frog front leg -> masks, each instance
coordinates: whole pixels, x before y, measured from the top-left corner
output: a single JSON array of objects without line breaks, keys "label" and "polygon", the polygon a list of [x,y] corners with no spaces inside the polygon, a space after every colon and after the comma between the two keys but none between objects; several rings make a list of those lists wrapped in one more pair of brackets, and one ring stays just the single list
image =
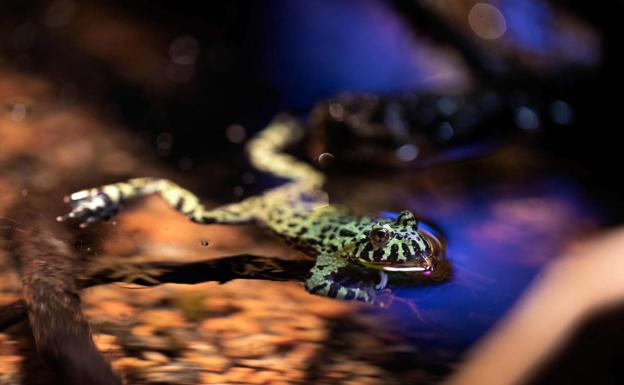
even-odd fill
[{"label": "frog front leg", "polygon": [[[358,273],[348,261],[328,254],[323,254],[318,257],[315,265],[311,270],[305,282],[305,289],[312,294],[346,300],[356,300],[382,307],[388,306],[390,300],[390,296],[388,290],[382,290],[385,286],[385,279],[382,278],[383,284],[364,283],[355,278]],[[347,279],[350,275],[354,275],[351,279]]]},{"label": "frog front leg", "polygon": [[259,198],[250,198],[242,202],[210,210],[206,209],[198,197],[189,191],[166,179],[150,178],[135,178],[127,181],[79,191],[72,194],[65,199],[73,208],[67,215],[57,218],[60,222],[67,219],[77,219],[81,220],[80,226],[83,227],[103,219],[108,219],[117,213],[124,202],[148,195],[157,194],[173,208],[189,217],[193,222],[204,223],[235,224],[249,222],[254,219],[254,200]]}]

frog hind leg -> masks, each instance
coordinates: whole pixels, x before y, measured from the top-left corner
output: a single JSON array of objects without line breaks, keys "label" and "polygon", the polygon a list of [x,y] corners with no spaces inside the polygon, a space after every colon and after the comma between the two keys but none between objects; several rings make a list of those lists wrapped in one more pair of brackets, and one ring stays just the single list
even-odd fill
[{"label": "frog hind leg", "polygon": [[206,209],[198,197],[191,192],[166,179],[150,178],[135,178],[127,181],[79,191],[70,195],[66,199],[73,209],[64,216],[58,218],[59,221],[70,219],[77,219],[81,221],[81,228],[103,219],[108,219],[117,213],[124,202],[153,194],[157,194],[173,208],[185,215],[195,222],[202,223],[235,224],[251,222],[255,219],[255,212],[254,208],[257,203],[253,197],[239,203],[232,204],[213,209]]},{"label": "frog hind leg", "polygon": [[355,300],[379,306],[384,307],[389,303],[388,298],[373,287],[366,285],[349,283],[344,280],[339,278],[340,275],[349,274],[352,269],[348,261],[325,254],[318,257],[315,265],[311,270],[305,282],[305,289],[312,294],[345,300]]}]

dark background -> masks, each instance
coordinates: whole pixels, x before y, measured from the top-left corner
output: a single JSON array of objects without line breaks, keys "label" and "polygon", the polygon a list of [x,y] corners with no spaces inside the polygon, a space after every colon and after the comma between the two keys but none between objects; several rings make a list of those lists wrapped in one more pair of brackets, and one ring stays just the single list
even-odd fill
[{"label": "dark background", "polygon": [[[205,160],[226,159],[240,153],[241,145],[228,139],[227,128],[236,123],[244,128],[244,138],[261,128],[278,111],[290,111],[304,117],[315,103],[345,91],[399,94],[403,92],[460,94],[485,89],[509,95],[517,94],[543,105],[561,98],[573,108],[572,124],[561,127],[540,116],[539,133],[532,133],[532,145],[541,146],[575,175],[612,214],[612,222],[620,221],[622,208],[619,184],[619,103],[621,60],[618,51],[620,2],[611,2],[598,7],[579,1],[502,1],[495,3],[505,18],[507,29],[500,39],[484,40],[467,25],[466,16],[475,2],[457,0],[441,2],[413,1],[288,1],[284,0],[211,2],[179,1],[15,1],[3,1],[0,14],[1,45],[4,65],[23,71],[38,73],[55,80],[61,102],[89,101],[105,116],[142,135],[164,161],[185,171],[196,172]],[[497,122],[488,130],[469,139],[476,142],[494,134],[512,138],[517,128],[507,122]]]}]

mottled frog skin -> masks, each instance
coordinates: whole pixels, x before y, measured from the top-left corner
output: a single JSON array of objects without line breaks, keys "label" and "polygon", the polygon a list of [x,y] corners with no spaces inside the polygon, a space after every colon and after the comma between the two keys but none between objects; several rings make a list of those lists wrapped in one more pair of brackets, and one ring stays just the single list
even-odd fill
[{"label": "mottled frog skin", "polygon": [[[310,293],[346,300],[357,300],[383,306],[387,297],[386,287],[392,268],[424,273],[431,272],[438,262],[429,239],[418,230],[418,223],[412,212],[404,211],[394,220],[357,215],[343,206],[327,204],[327,196],[322,189],[325,176],[310,166],[283,152],[283,148],[301,138],[303,130],[292,120],[282,118],[275,121],[246,144],[251,163],[258,169],[288,179],[289,183],[237,203],[211,209],[204,207],[196,195],[168,180],[144,177],[72,193],[67,199],[73,210],[59,220],[74,218],[81,221],[81,227],[114,215],[125,201],[150,194],[158,194],[170,205],[194,222],[206,224],[236,224],[253,222],[268,228],[291,246],[317,259],[304,285]],[[377,278],[373,280],[354,279],[360,273]]]}]

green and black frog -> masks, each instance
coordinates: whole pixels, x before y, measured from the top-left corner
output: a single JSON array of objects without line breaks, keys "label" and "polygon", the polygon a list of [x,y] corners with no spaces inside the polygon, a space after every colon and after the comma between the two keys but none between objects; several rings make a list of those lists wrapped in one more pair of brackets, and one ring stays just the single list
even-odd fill
[{"label": "green and black frog", "polygon": [[[143,177],[76,192],[66,198],[73,210],[59,220],[78,219],[82,228],[101,219],[107,219],[117,213],[121,205],[126,201],[150,194],[158,194],[171,206],[195,222],[205,224],[238,224],[252,222],[267,228],[285,241],[290,246],[316,259],[305,281],[306,290],[314,294],[346,300],[356,300],[382,306],[388,302],[388,275],[407,273],[421,278],[431,274],[442,261],[442,255],[436,251],[431,236],[419,230],[419,222],[411,211],[403,211],[394,219],[371,217],[357,214],[342,205],[328,204],[327,195],[322,188],[326,176],[309,165],[284,152],[284,148],[302,138],[304,132],[293,119],[277,119],[248,142],[247,149],[251,163],[257,169],[288,179],[288,183],[237,203],[211,209],[204,207],[196,195],[166,179]],[[362,276],[370,279],[355,279]]]}]

